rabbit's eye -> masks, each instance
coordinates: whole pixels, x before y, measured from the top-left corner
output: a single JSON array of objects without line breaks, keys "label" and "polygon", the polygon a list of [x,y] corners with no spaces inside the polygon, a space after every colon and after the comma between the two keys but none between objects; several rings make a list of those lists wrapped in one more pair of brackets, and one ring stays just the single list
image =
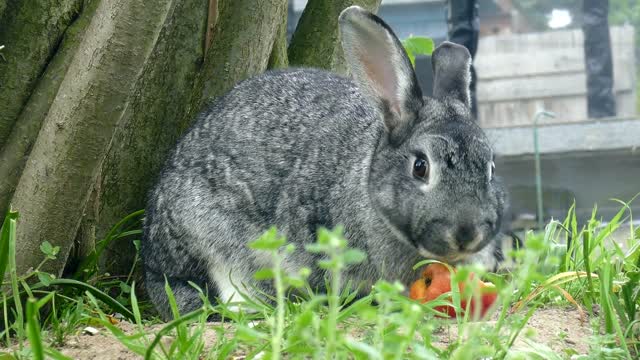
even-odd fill
[{"label": "rabbit's eye", "polygon": [[415,160],[413,167],[413,172],[414,176],[425,179],[429,174],[429,164],[426,159],[419,158]]},{"label": "rabbit's eye", "polygon": [[490,166],[490,179],[494,179],[493,178],[495,174],[495,162],[493,161],[491,161]]}]

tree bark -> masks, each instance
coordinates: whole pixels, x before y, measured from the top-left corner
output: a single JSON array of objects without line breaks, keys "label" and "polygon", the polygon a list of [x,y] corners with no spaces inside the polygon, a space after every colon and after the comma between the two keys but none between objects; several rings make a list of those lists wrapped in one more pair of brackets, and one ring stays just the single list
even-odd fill
[{"label": "tree bark", "polygon": [[[145,73],[144,93],[137,94],[129,113],[125,114],[124,121],[125,126],[110,151],[103,169],[102,193],[99,218],[96,233],[99,239],[119,220],[132,212],[144,208],[147,191],[155,181],[167,155],[183,131],[189,127],[205,100],[224,93],[239,81],[264,71],[276,38],[277,29],[286,15],[287,5],[286,0],[256,2],[252,0],[220,0],[218,4],[218,15],[207,54],[203,56],[202,45],[207,40],[203,37],[206,32],[207,7],[194,9],[202,1],[190,1],[191,5],[184,5],[180,15],[176,15],[177,34],[166,34],[167,45],[157,45],[160,52],[180,54],[150,67]],[[108,248],[103,257],[102,268],[112,274],[122,274],[129,271],[135,253],[131,243],[120,242]],[[202,35],[198,39],[191,36],[196,32]],[[198,75],[193,72],[203,65]],[[199,22],[187,21],[200,18]],[[204,65],[199,62],[205,56]]]},{"label": "tree bark", "polygon": [[205,43],[205,54],[207,53],[210,46],[212,42],[214,28],[217,21],[218,15],[218,0],[209,0],[208,10],[207,17],[207,25]]},{"label": "tree bark", "polygon": [[273,69],[286,68],[289,66],[287,50],[287,17],[288,16],[284,15],[278,28],[270,56],[268,64],[268,69]]},{"label": "tree bark", "polygon": [[[154,182],[167,155],[191,120],[184,118],[190,101],[193,84],[203,64],[205,37],[207,22],[207,3],[200,0],[182,0],[175,2],[150,57],[145,66],[131,101],[123,116],[102,168],[102,180],[100,184],[99,207],[96,229],[98,239],[104,237],[114,224],[130,213],[144,208],[147,191]],[[122,274],[129,271],[135,252],[130,238],[113,243],[103,254],[102,268],[112,274]]]},{"label": "tree bark", "polygon": [[233,85],[242,80],[265,71],[278,29],[287,10],[287,0],[218,0],[219,17],[214,29],[213,42],[206,56],[205,65],[202,73],[194,87],[192,103],[187,123],[200,111],[204,102],[221,95],[230,90]]},{"label": "tree bark", "polygon": [[44,73],[40,78],[34,90],[20,114],[4,146],[0,148],[0,214],[4,214],[8,208],[8,204],[19,180],[30,151],[40,130],[43,121],[56,95],[73,57],[97,6],[98,0],[88,0],[82,10],[81,14],[73,24],[66,30],[57,51],[50,62],[46,66]]},{"label": "tree bark", "polygon": [[358,5],[372,12],[376,12],[381,0],[338,0],[334,1],[318,0],[310,0],[304,10],[291,40],[288,51],[290,66],[303,66],[321,68],[344,74],[348,72],[339,38],[338,17],[342,10],[353,5]]},{"label": "tree bark", "polygon": [[45,1],[10,1],[6,4],[0,20],[0,45],[6,46],[2,52],[4,59],[0,58],[0,112],[0,149],[4,145],[20,112],[36,85],[49,60],[55,53],[65,31],[78,15],[82,6],[82,0],[61,0],[54,3]]},{"label": "tree bark", "polygon": [[[4,11],[6,8],[6,0],[0,0],[0,19],[2,18]],[[0,46],[2,45],[1,43]]]},{"label": "tree bark", "polygon": [[17,271],[23,272],[36,265],[42,258],[39,249],[40,242],[47,241],[61,247],[58,259],[48,263],[44,270],[59,274],[64,266],[79,225],[84,208],[117,124],[128,105],[127,101],[133,91],[135,82],[152,49],[170,7],[170,1],[157,1],[151,7],[141,0],[111,0],[100,2],[72,62],[48,113],[13,197],[12,207],[21,213],[17,243]]}]

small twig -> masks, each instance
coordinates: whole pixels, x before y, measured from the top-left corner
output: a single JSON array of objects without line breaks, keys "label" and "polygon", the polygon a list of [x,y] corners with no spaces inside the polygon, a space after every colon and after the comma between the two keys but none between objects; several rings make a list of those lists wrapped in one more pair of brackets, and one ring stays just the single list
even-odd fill
[{"label": "small twig", "polygon": [[217,21],[218,11],[218,0],[209,0],[208,14],[207,21],[207,26],[205,42],[205,55],[206,55],[211,45],[213,34],[214,27]]}]

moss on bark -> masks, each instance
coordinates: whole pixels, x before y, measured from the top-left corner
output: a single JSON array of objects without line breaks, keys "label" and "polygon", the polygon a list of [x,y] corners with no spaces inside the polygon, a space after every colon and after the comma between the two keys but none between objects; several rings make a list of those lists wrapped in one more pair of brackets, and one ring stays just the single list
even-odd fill
[{"label": "moss on bark", "polygon": [[42,257],[38,246],[45,240],[60,247],[59,257],[54,261],[48,262],[45,271],[60,273],[66,261],[78,228],[83,211],[118,123],[128,105],[136,81],[151,51],[170,8],[171,0],[157,1],[152,7],[141,0],[111,0],[100,2],[65,76],[44,122],[12,199],[12,207],[21,212],[16,257],[19,272],[23,272],[39,263]]},{"label": "moss on bark", "polygon": [[287,50],[287,17],[284,15],[278,28],[270,56],[268,64],[268,68],[271,69],[285,68],[289,66]]},{"label": "moss on bark", "polygon": [[287,5],[287,0],[219,0],[218,5],[218,19],[214,28],[212,44],[206,56],[203,70],[194,87],[190,110],[184,123],[189,123],[201,109],[204,103],[226,92],[238,82],[254,75],[264,72],[267,68],[268,62],[282,18],[286,17]]},{"label": "moss on bark", "polygon": [[[202,66],[208,4],[200,0],[183,0],[174,2],[157,42],[137,84],[133,97],[123,116],[102,168],[96,229],[96,236],[101,239],[114,224],[130,213],[144,208],[147,191],[155,181],[163,163],[187,124],[183,123],[189,102],[193,84]],[[103,268],[113,274],[127,273],[135,254],[131,239],[122,239],[108,248],[103,257]],[[87,216],[87,222],[92,222],[91,216]],[[93,235],[90,231],[84,235]],[[85,228],[90,229],[90,223]]]},{"label": "moss on bark", "polygon": [[88,0],[85,5],[80,16],[66,31],[56,53],[47,65],[43,74],[39,79],[37,85],[20,113],[10,134],[4,146],[0,148],[0,214],[4,214],[8,207],[8,203],[14,191],[27,160],[30,151],[40,130],[43,121],[56,94],[87,27],[94,13],[98,0]]},{"label": "moss on bark", "polygon": [[353,5],[358,5],[372,12],[376,12],[381,0],[338,0],[334,1],[318,0],[310,0],[304,10],[291,40],[288,51],[290,66],[303,66],[321,68],[334,71],[345,75],[348,69],[344,59],[344,55],[339,40],[338,17],[342,10]]},{"label": "moss on bark", "polygon": [[0,110],[0,149],[4,145],[23,107],[29,98],[47,64],[56,51],[65,31],[78,15],[82,6],[83,0],[59,0],[55,1],[7,1],[4,11],[0,12],[0,44],[5,46],[2,52],[4,60],[0,57]]}]

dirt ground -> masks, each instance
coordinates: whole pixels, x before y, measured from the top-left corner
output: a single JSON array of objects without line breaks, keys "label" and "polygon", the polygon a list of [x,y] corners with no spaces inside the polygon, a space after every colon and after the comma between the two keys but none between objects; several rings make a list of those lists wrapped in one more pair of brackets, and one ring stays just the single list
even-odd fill
[{"label": "dirt ground", "polygon": [[[582,315],[574,308],[543,308],[537,310],[529,320],[526,327],[522,330],[515,342],[514,347],[516,349],[527,347],[525,340],[538,344],[543,344],[550,348],[557,353],[565,353],[565,350],[572,349],[579,354],[587,354],[589,347],[588,341],[592,334],[592,330],[589,325],[588,315]],[[439,336],[439,345],[446,346],[449,344],[449,339],[455,340],[457,336],[456,324],[453,324],[450,328],[442,329],[440,333],[435,335]],[[489,324],[496,323],[493,319]]]},{"label": "dirt ground", "polygon": [[[586,354],[588,350],[588,341],[592,333],[587,321],[581,321],[580,313],[574,309],[545,308],[537,310],[516,342],[515,347],[525,346],[524,338],[528,337],[532,341],[539,344],[545,344],[557,353],[563,353],[568,349],[572,349],[580,354]],[[129,350],[112,335],[108,329],[99,327],[94,335],[80,330],[78,334],[68,336],[65,345],[57,349],[65,355],[74,359],[89,360],[121,360],[138,359],[143,358]],[[457,330],[455,323],[439,330],[435,335],[438,339],[438,344],[446,347],[451,340],[455,339]],[[129,322],[123,321],[116,325],[127,334],[135,333],[135,326]],[[216,340],[216,334],[214,330],[207,330],[205,337],[205,344],[214,344]],[[160,324],[151,326],[146,329],[151,335],[165,326]],[[232,359],[240,360],[244,358],[240,353]],[[171,337],[165,337],[165,345],[171,341]],[[0,348],[1,352],[6,349]],[[356,333],[352,336],[358,337]]]}]

